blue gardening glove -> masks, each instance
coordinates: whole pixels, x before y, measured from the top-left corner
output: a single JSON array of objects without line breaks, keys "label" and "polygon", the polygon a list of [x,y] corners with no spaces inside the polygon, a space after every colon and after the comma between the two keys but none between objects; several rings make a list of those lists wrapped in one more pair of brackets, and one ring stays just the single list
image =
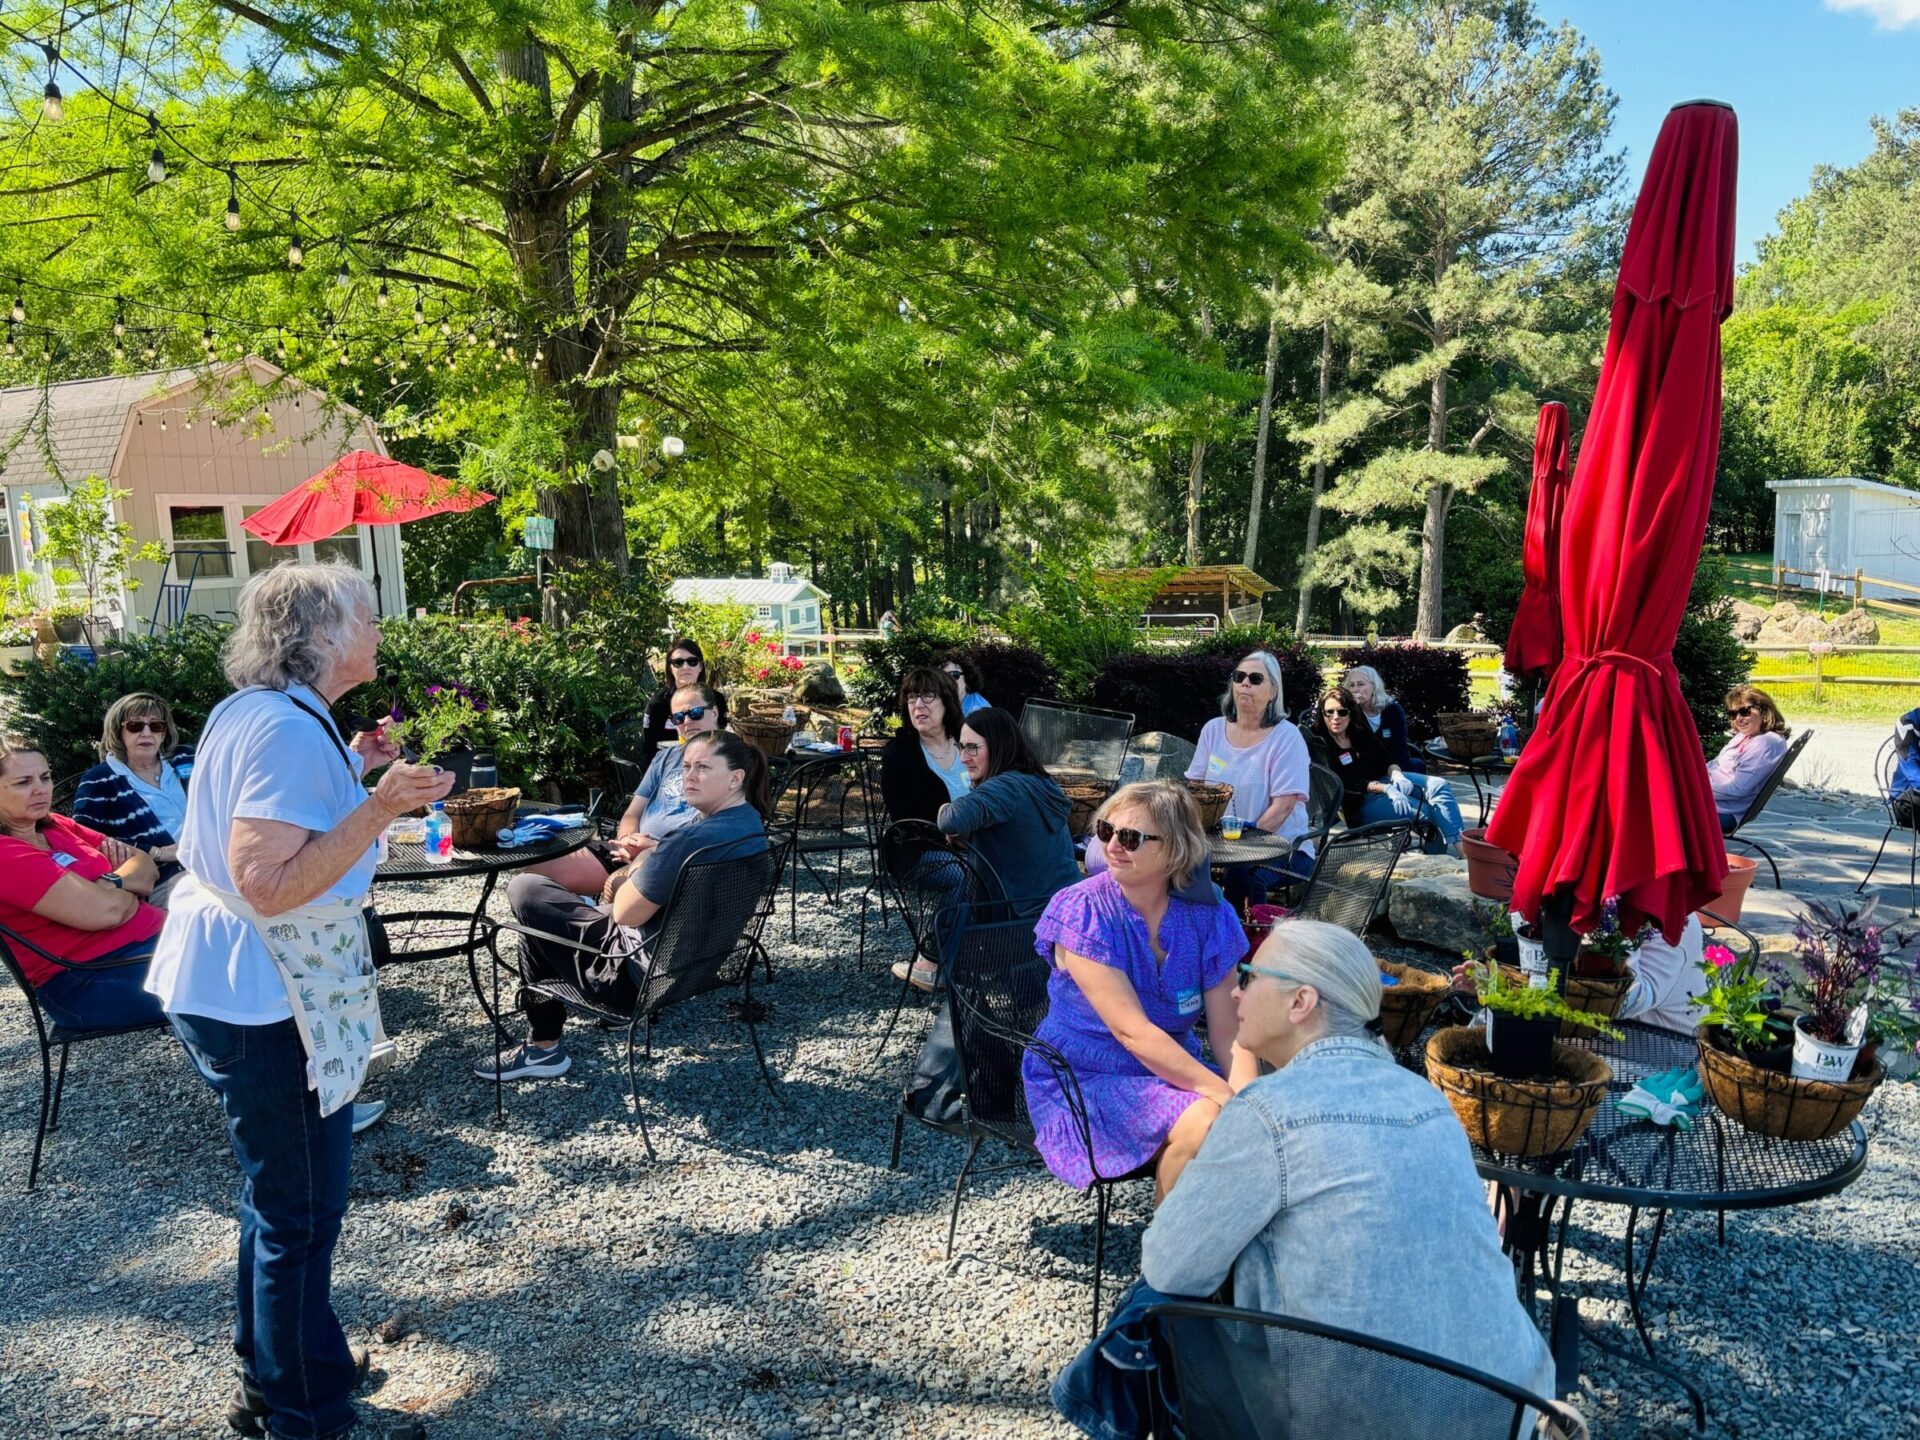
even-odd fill
[{"label": "blue gardening glove", "polygon": [[1672,1125],[1679,1129],[1690,1129],[1703,1099],[1703,1086],[1694,1070],[1688,1067],[1648,1076],[1615,1101],[1616,1108],[1624,1114],[1660,1125]]}]

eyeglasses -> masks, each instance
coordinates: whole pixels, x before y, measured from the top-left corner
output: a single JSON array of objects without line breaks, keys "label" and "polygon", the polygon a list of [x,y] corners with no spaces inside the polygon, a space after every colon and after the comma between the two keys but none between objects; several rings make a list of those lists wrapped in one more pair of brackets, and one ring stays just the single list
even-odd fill
[{"label": "eyeglasses", "polygon": [[1130,853],[1137,852],[1144,842],[1163,840],[1161,835],[1144,832],[1134,828],[1116,829],[1109,821],[1101,820],[1095,823],[1095,834],[1103,845],[1117,842],[1122,849]]},{"label": "eyeglasses", "polygon": [[983,742],[964,742],[958,745],[959,752],[967,756],[978,756],[986,749]]},{"label": "eyeglasses", "polygon": [[1758,713],[1758,707],[1750,704],[1736,708],[1730,708],[1727,713],[1732,718],[1744,718]]},{"label": "eyeglasses", "polygon": [[123,730],[130,733],[152,733],[164,735],[167,727],[165,721],[157,720],[131,720],[123,722]]},{"label": "eyeglasses", "polygon": [[1265,682],[1267,678],[1263,672],[1234,670],[1230,676],[1231,683],[1256,687]]},{"label": "eyeglasses", "polygon": [[1321,713],[1325,716],[1331,718],[1345,718],[1350,715],[1350,711],[1343,707],[1325,707]]},{"label": "eyeglasses", "polygon": [[702,705],[693,707],[683,711],[672,712],[669,717],[672,722],[677,725],[690,721],[697,721],[705,717],[708,712],[709,707]]},{"label": "eyeglasses", "polygon": [[698,668],[703,663],[698,657],[690,656],[675,656],[670,661],[670,665],[677,668],[692,667]]},{"label": "eyeglasses", "polygon": [[907,703],[911,704],[916,702],[939,703],[942,697],[936,693],[923,691],[910,694],[906,697]]},{"label": "eyeglasses", "polygon": [[1297,987],[1305,986],[1309,983],[1285,973],[1263,967],[1256,966],[1247,962],[1241,962],[1236,967],[1238,974],[1238,988],[1245,991],[1255,975],[1263,975]]}]

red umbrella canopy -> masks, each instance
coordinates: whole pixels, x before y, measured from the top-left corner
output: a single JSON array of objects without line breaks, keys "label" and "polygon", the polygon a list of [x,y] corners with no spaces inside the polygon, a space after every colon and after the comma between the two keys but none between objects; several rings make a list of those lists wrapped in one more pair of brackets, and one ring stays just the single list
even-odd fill
[{"label": "red umbrella canopy", "polygon": [[493,500],[493,494],[463,489],[455,482],[367,451],[356,449],[241,522],[244,528],[273,545],[290,545],[327,538],[352,525],[398,524],[440,513],[466,511]]},{"label": "red umbrella canopy", "polygon": [[1523,556],[1524,588],[1508,635],[1504,664],[1515,675],[1550,673],[1560,660],[1562,647],[1558,608],[1557,542],[1570,475],[1568,411],[1562,403],[1543,403],[1538,414]]},{"label": "red umbrella canopy", "polygon": [[1623,928],[1649,919],[1675,941],[1690,911],[1718,896],[1728,867],[1699,737],[1681,695],[1671,652],[1703,543],[1717,458],[1721,413],[1720,323],[1731,310],[1737,123],[1730,107],[1704,101],[1674,107],[1661,130],[1630,223],[1595,400],[1564,509],[1558,547],[1559,606],[1565,653],[1551,683],[1539,728],[1516,768],[1487,837],[1519,857],[1513,906],[1536,917],[1543,897],[1570,886],[1573,929],[1590,929],[1605,897],[1619,895]]}]

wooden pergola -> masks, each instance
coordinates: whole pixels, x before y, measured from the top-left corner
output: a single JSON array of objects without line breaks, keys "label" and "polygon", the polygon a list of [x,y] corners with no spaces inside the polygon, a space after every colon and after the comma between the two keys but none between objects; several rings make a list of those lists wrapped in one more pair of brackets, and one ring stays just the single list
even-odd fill
[{"label": "wooden pergola", "polygon": [[[1193,624],[1209,615],[1221,625],[1259,623],[1263,595],[1279,589],[1245,565],[1233,564],[1183,568],[1166,575],[1150,603],[1145,618],[1150,624]],[[1142,568],[1099,570],[1096,578],[1113,581],[1145,581],[1161,571]]]}]

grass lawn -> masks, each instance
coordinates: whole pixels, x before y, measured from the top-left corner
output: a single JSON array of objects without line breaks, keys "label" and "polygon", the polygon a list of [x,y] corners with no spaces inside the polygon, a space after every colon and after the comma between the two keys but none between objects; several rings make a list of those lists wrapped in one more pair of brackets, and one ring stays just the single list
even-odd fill
[{"label": "grass lawn", "polygon": [[[1895,678],[1911,682],[1900,686],[1824,685],[1817,701],[1811,684],[1781,684],[1768,677],[1812,674],[1812,659],[1804,653],[1758,655],[1752,675],[1753,683],[1768,690],[1789,714],[1811,720],[1883,722],[1920,704],[1920,655],[1845,655],[1825,657],[1821,666],[1823,677],[1869,676]],[[1727,556],[1736,593],[1755,604],[1772,605],[1772,558],[1770,553]],[[1920,608],[1870,599],[1866,605],[1879,624],[1882,645],[1920,646]],[[1829,617],[1844,608],[1847,602],[1830,597],[1825,610]],[[1790,591],[1786,597],[1805,601]]]}]

